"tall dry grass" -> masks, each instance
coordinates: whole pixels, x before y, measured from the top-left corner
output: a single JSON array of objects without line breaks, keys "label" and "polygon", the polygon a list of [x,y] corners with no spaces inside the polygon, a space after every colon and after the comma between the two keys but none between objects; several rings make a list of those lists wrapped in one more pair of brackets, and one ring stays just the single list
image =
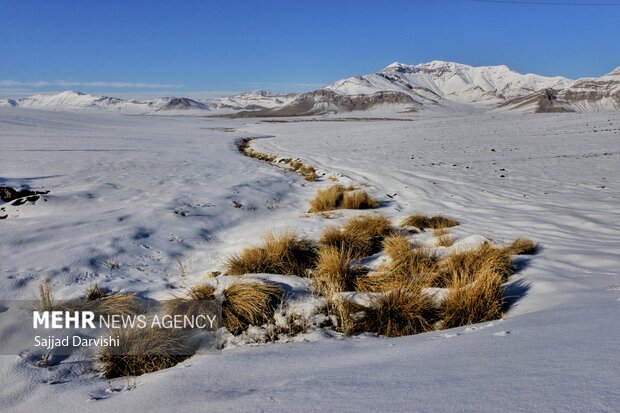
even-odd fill
[{"label": "tall dry grass", "polygon": [[507,246],[503,248],[505,252],[511,255],[532,255],[537,253],[540,249],[540,245],[536,243],[529,239],[522,238],[518,238]]},{"label": "tall dry grass", "polygon": [[224,291],[224,298],[222,304],[222,312],[223,324],[232,334],[237,335],[244,331],[251,325],[260,326],[272,320],[274,312],[281,301],[283,297],[283,291],[280,287],[262,282],[254,281],[250,282],[236,281],[229,285]]},{"label": "tall dry grass", "polygon": [[[174,315],[195,316],[202,314],[214,314],[218,312],[218,305],[215,294],[215,288],[207,284],[198,284],[188,288],[187,287],[185,296],[176,296],[164,302],[163,307],[166,314]],[[216,321],[221,322],[221,320]]]},{"label": "tall dry grass", "polygon": [[410,226],[415,227],[421,229],[439,229],[453,227],[459,225],[459,221],[439,215],[429,217],[422,214],[412,214],[404,219],[401,224],[402,227]]},{"label": "tall dry grass", "polygon": [[119,339],[120,347],[108,346],[100,347],[97,359],[96,367],[107,379],[129,376],[136,376],[157,371],[171,367],[190,357],[195,352],[186,342],[184,334],[174,329],[146,328],[136,328],[132,329],[111,330],[110,335]]},{"label": "tall dry grass", "polygon": [[416,334],[431,330],[437,317],[437,311],[431,297],[424,292],[420,286],[414,284],[378,295],[371,302],[371,306],[366,311],[363,323],[364,331],[373,332],[390,337],[396,337]]},{"label": "tall dry grass", "polygon": [[496,273],[504,282],[515,271],[511,256],[504,249],[494,247],[486,242],[479,247],[452,253],[445,257],[440,261],[438,275],[434,281],[434,286],[443,287],[453,284],[457,281],[468,283],[476,279],[477,274],[482,274],[486,272]]},{"label": "tall dry grass", "polygon": [[352,186],[346,187],[339,185],[334,185],[323,190],[319,190],[310,204],[309,212],[319,212],[340,209],[373,209],[380,207],[380,202],[376,199],[372,197],[364,190],[355,190]]},{"label": "tall dry grass", "polygon": [[395,234],[386,238],[383,243],[383,249],[389,259],[387,263],[383,265],[376,271],[358,279],[356,286],[358,291],[384,292],[404,287],[413,283],[422,286],[428,286],[432,284],[432,280],[436,277],[438,258],[431,250],[414,246],[405,235]]},{"label": "tall dry grass", "polygon": [[358,215],[348,219],[342,227],[328,227],[321,235],[319,243],[322,246],[332,246],[344,250],[348,250],[353,258],[357,258],[368,256],[380,251],[383,239],[394,231],[390,221],[383,215]]},{"label": "tall dry grass", "polygon": [[447,286],[450,290],[442,302],[441,310],[442,318],[442,328],[451,328],[501,318],[504,301],[504,290],[502,286],[503,280],[500,274],[491,267],[484,267],[476,274],[475,279],[460,278],[456,277],[450,280]]},{"label": "tall dry grass", "polygon": [[317,247],[314,242],[307,238],[298,235],[291,231],[286,231],[280,234],[268,233],[264,235],[262,246],[245,248],[241,253],[230,256],[225,265],[227,275],[239,275],[255,273],[265,273],[306,276],[309,269],[313,267],[317,254]]},{"label": "tall dry grass", "polygon": [[327,294],[345,291],[354,291],[356,280],[367,272],[367,270],[356,264],[356,260],[349,249],[332,246],[324,246],[319,251],[319,255],[313,275],[319,290]]}]

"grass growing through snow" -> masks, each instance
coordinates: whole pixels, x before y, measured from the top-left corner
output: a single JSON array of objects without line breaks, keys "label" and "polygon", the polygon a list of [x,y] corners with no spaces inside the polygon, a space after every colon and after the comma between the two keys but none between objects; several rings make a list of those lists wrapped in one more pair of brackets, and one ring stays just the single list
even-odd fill
[{"label": "grass growing through snow", "polygon": [[531,240],[523,238],[518,238],[507,246],[503,248],[505,252],[511,255],[532,255],[537,253],[540,249],[540,244],[535,243]]},{"label": "grass growing through snow", "polygon": [[389,259],[387,263],[374,272],[358,279],[356,287],[358,291],[370,291],[377,292],[393,290],[412,283],[422,286],[428,286],[436,274],[438,257],[428,249],[413,246],[406,236],[399,234],[395,234],[386,238],[383,242],[383,249]]},{"label": "grass growing through snow", "polygon": [[446,228],[445,228],[434,229],[433,234],[435,238],[435,245],[439,247],[439,246],[444,247],[449,247],[453,245],[453,241],[451,236],[447,230]]},{"label": "grass growing through snow", "polygon": [[484,266],[476,274],[474,279],[457,277],[450,280],[447,286],[449,290],[443,301],[441,310],[442,318],[442,328],[451,328],[500,318],[502,314],[502,309],[504,302],[504,290],[502,286],[503,280],[501,275],[491,266]]},{"label": "grass growing through snow", "polygon": [[271,320],[277,305],[281,302],[283,295],[283,291],[280,287],[262,282],[251,282],[235,281],[224,290],[224,298],[222,304],[222,316],[224,326],[233,334],[237,335],[247,329],[249,325],[260,326]]},{"label": "grass growing through snow", "polygon": [[319,212],[340,209],[373,209],[380,207],[380,202],[376,199],[372,197],[364,190],[355,190],[352,186],[346,187],[340,185],[335,185],[317,192],[315,198],[311,201],[309,212]]},{"label": "grass growing through snow", "polygon": [[38,311],[50,311],[54,310],[65,311],[92,311],[98,314],[137,314],[140,310],[134,294],[130,293],[121,294],[119,293],[112,293],[106,294],[98,283],[92,284],[86,288],[84,298],[78,299],[55,301],[53,295],[50,280],[46,280],[39,284],[39,299],[37,307]]},{"label": "grass growing through snow", "polygon": [[379,295],[372,299],[370,308],[366,310],[363,324],[365,331],[374,332],[384,336],[393,337],[416,334],[431,330],[437,314],[432,298],[424,292],[420,286],[410,285],[403,288],[399,288]]},{"label": "grass growing through snow", "polygon": [[173,329],[148,328],[122,329],[109,332],[111,336],[118,336],[121,347],[107,346],[100,347],[97,363],[97,369],[102,372],[105,377],[110,379],[115,377],[136,376],[169,368],[188,358],[193,354],[193,350],[186,344],[184,335]]},{"label": "grass growing through snow", "polygon": [[51,282],[48,278],[38,285],[39,294],[39,298],[38,311],[51,311],[53,308],[53,304],[54,300],[51,286]]},{"label": "grass growing through snow", "polygon": [[317,253],[317,248],[314,242],[291,231],[287,231],[280,234],[268,233],[264,236],[262,245],[244,249],[241,253],[231,256],[226,263],[226,274],[231,275],[239,275],[255,273],[267,273],[305,276],[314,263]]},{"label": "grass growing through snow", "polygon": [[205,284],[199,284],[189,288],[188,288],[184,297],[175,297],[169,300],[164,303],[164,309],[167,314],[174,315],[183,315],[190,316],[202,314],[212,314],[216,306],[215,288],[213,286]]},{"label": "grass growing through snow", "polygon": [[318,285],[319,290],[329,293],[345,291],[353,291],[357,278],[365,274],[366,270],[362,267],[357,265],[349,249],[334,247],[336,246],[325,246],[320,249],[315,270],[313,276]]},{"label": "grass growing through snow", "polygon": [[421,229],[439,229],[453,227],[459,225],[459,222],[453,219],[438,215],[430,217],[420,214],[412,214],[404,219],[401,224],[402,227],[411,226]]},{"label": "grass growing through snow", "polygon": [[[306,180],[311,182],[316,180],[318,177],[316,169],[314,167],[305,165],[299,159],[283,158],[278,161],[278,163],[283,163],[288,165],[289,169],[299,174]],[[246,138],[237,142],[237,147],[240,152],[246,156],[270,163],[275,163],[277,159],[277,155],[261,152],[251,147],[251,143],[252,139]]]},{"label": "grass growing through snow", "polygon": [[473,282],[478,274],[495,273],[501,280],[505,281],[514,271],[512,259],[508,253],[504,249],[494,247],[486,242],[479,247],[452,253],[440,261],[438,275],[434,281],[435,286],[440,287],[447,287],[461,281],[468,282]]},{"label": "grass growing through snow", "polygon": [[383,215],[360,215],[349,218],[342,227],[328,227],[322,234],[319,243],[322,246],[332,246],[342,250],[348,250],[353,258],[358,258],[371,255],[380,250],[383,239],[394,231],[390,221]]}]

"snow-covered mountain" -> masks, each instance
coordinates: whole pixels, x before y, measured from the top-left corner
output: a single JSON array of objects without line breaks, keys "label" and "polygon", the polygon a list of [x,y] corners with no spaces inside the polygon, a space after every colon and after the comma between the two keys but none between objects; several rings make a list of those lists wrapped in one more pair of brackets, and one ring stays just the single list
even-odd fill
[{"label": "snow-covered mountain", "polygon": [[0,99],[0,107],[12,107],[17,106],[17,102],[15,100],[11,99]]},{"label": "snow-covered mountain", "polygon": [[116,110],[131,113],[146,113],[169,109],[173,107],[178,110],[196,107],[203,109],[209,108],[199,102],[188,100],[183,104],[179,105],[176,98],[161,98],[146,100],[128,100],[104,96],[99,96],[87,94],[77,91],[66,91],[57,94],[47,95],[43,94],[35,95],[15,101],[16,106],[31,108],[53,110],[99,110],[103,109],[110,110]]},{"label": "snow-covered mountain", "polygon": [[388,90],[401,92],[409,95],[416,101],[424,105],[440,103],[444,101],[485,106],[500,104],[506,100],[546,88],[558,88],[570,85],[572,81],[562,77],[546,77],[533,74],[521,74],[511,70],[506,66],[491,66],[475,67],[451,62],[433,61],[417,65],[408,65],[396,62],[377,73],[363,76],[356,76],[330,84],[325,89],[348,95],[365,94]]},{"label": "snow-covered mountain", "polygon": [[77,91],[66,91],[56,94],[39,94],[17,100],[8,99],[0,100],[0,106],[15,106],[40,109],[53,110],[82,111],[111,110],[134,114],[169,114],[180,113],[187,114],[191,113],[200,114],[226,114],[241,111],[249,111],[276,108],[287,104],[294,100],[297,94],[275,94],[263,91],[248,92],[236,95],[213,99],[197,100],[184,97],[165,97],[145,100],[125,99],[87,94]]},{"label": "snow-covered mountain", "polygon": [[365,116],[402,114],[432,109],[450,111],[476,111],[567,112],[620,111],[620,67],[602,77],[573,80],[562,77],[547,77],[534,74],[520,74],[503,65],[475,67],[452,62],[433,61],[416,65],[408,65],[396,62],[376,73],[342,79],[312,92],[302,93],[277,94],[259,90],[220,98],[199,100],[182,97],[167,97],[145,100],[129,100],[68,91],[52,95],[37,95],[17,100],[0,100],[0,106],[15,106],[54,110],[110,110],[138,114],[174,114],[229,115],[239,117],[296,116],[358,112]]},{"label": "snow-covered mountain", "polygon": [[376,73],[360,76],[354,76],[334,82],[317,91],[301,94],[289,104],[279,108],[251,113],[240,113],[239,116],[278,116],[309,115],[358,111],[378,111],[396,113],[410,112],[434,108],[455,110],[490,110],[510,100],[550,88],[562,89],[571,86],[575,81],[562,77],[548,77],[532,74],[521,74],[512,70],[506,66],[491,66],[475,67],[457,63],[441,61],[432,62],[415,65],[408,65],[396,62]]},{"label": "snow-covered mountain", "polygon": [[575,81],[567,87],[558,89],[550,88],[510,100],[500,105],[497,110],[514,110],[524,112],[603,112],[620,110],[620,67],[607,74],[597,78],[583,78]]},{"label": "snow-covered mountain", "polygon": [[273,93],[261,90],[254,91],[208,100],[209,105],[215,108],[223,110],[227,109],[232,111],[270,109],[286,105],[292,102],[299,94],[297,93],[287,93],[283,94]]}]

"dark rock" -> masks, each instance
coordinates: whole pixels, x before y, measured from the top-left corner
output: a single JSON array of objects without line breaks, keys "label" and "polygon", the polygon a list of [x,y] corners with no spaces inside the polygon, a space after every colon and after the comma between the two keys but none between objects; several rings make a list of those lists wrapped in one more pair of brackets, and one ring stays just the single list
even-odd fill
[{"label": "dark rock", "polygon": [[[0,187],[0,199],[5,202],[10,202],[19,199],[19,198],[30,197],[37,195],[50,193],[47,191],[33,191],[25,189],[19,191],[13,188],[9,187]],[[39,199],[38,195],[35,200],[28,199],[29,201],[34,202]]]}]

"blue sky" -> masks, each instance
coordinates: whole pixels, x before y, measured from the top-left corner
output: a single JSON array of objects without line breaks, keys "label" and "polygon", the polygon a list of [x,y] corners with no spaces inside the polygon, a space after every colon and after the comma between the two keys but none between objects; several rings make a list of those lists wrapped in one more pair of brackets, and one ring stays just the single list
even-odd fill
[{"label": "blue sky", "polygon": [[344,77],[378,71],[394,61],[414,64],[437,59],[476,65],[506,64],[517,71],[573,77],[601,75],[620,65],[620,0],[542,0],[537,3],[579,3],[574,5],[528,4],[531,0],[504,3],[500,0],[370,1],[318,0],[310,1],[280,0],[124,1],[0,0],[0,97],[17,97],[34,93],[72,89],[118,96],[183,95],[198,97],[260,88],[277,91],[310,90]]}]

